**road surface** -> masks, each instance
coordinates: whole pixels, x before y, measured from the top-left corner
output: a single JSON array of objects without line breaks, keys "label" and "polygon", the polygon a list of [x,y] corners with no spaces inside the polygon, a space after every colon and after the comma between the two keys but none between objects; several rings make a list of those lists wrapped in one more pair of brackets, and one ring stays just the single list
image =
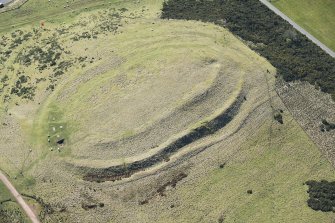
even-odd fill
[{"label": "road surface", "polygon": [[4,185],[5,185],[16,200],[18,203],[26,213],[27,215],[33,223],[40,223],[40,222],[35,214],[22,197],[19,193],[10,182],[6,176],[0,170],[0,181],[2,181]]},{"label": "road surface", "polygon": [[12,1],[13,0],[0,0],[0,3],[6,4]]},{"label": "road surface", "polygon": [[261,2],[278,15],[282,18],[288,22],[297,30],[303,34],[327,53],[333,57],[335,57],[335,52],[322,43],[316,38],[305,30],[278,9],[267,0],[260,0],[260,2]]}]

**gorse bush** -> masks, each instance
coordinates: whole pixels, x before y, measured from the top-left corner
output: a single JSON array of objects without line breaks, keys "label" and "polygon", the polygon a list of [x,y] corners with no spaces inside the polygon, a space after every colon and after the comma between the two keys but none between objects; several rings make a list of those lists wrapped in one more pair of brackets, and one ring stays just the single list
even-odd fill
[{"label": "gorse bush", "polygon": [[326,131],[329,132],[327,131],[335,130],[335,123],[331,123],[324,119],[323,118],[322,123],[320,127],[321,131],[324,131],[322,132]]},{"label": "gorse bush", "polygon": [[277,112],[277,113],[274,114],[274,119],[281,124],[285,123],[283,122],[283,118],[282,114]]},{"label": "gorse bush", "polygon": [[309,192],[309,198],[307,202],[308,206],[312,208],[314,210],[320,210],[324,212],[334,211],[335,207],[335,182],[330,182],[323,180],[319,182],[315,181],[307,181],[306,183],[309,187],[308,194]]},{"label": "gorse bush", "polygon": [[300,80],[307,81],[323,91],[332,95],[335,100],[335,59],[324,52],[316,45],[299,32],[295,31],[291,25],[271,11],[257,0],[170,0],[163,3],[162,13],[161,17],[165,19],[175,19],[198,20],[205,22],[212,22],[218,25],[226,27],[233,33],[246,41],[252,42],[254,46],[253,49],[269,60],[277,69],[279,74],[287,81]]},{"label": "gorse bush", "polygon": [[17,95],[19,97],[32,100],[35,95],[35,93],[36,87],[32,85],[29,83],[28,82],[30,79],[30,77],[23,74],[20,76],[19,76],[15,83],[15,84],[11,89],[10,93],[13,94]]},{"label": "gorse bush", "polygon": [[44,70],[49,66],[55,66],[57,62],[60,58],[64,49],[60,46],[56,40],[50,40],[50,42],[43,47],[35,46],[32,47],[19,53],[15,61],[16,62],[21,64],[27,66],[31,65],[34,62],[38,62],[38,69],[40,70]]}]

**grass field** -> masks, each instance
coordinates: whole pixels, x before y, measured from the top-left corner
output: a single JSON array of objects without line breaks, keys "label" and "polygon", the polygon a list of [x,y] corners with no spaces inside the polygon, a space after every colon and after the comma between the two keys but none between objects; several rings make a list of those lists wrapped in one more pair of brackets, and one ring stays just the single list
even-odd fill
[{"label": "grass field", "polygon": [[[273,145],[269,147],[267,143],[268,123],[263,126],[252,140],[246,142],[241,147],[239,152],[227,164],[223,170],[219,169],[212,171],[206,181],[200,182],[195,190],[184,190],[181,196],[186,200],[192,200],[198,198],[190,203],[196,203],[199,210],[202,206],[212,205],[212,210],[208,215],[215,215],[219,216],[220,212],[223,213],[227,222],[331,222],[334,216],[332,213],[325,214],[320,212],[316,212],[308,208],[305,201],[308,197],[307,188],[303,183],[309,179],[321,180],[322,178],[335,179],[333,170],[298,125],[293,121],[278,129],[274,130],[273,141]],[[188,212],[190,220],[195,215],[195,212]],[[252,195],[247,194],[246,191],[251,189],[253,191]],[[211,201],[209,205],[207,201]]]},{"label": "grass field", "polygon": [[4,202],[0,204],[0,222],[2,223],[11,222],[20,223],[22,222],[27,223],[31,222],[26,217],[20,207],[16,202],[15,204],[15,199],[9,192],[2,182],[0,182],[0,202]]},{"label": "grass field", "polygon": [[[223,216],[226,222],[309,222],[313,223],[324,222],[332,222],[335,214],[329,213],[316,212],[308,208],[305,201],[308,197],[307,188],[304,182],[309,179],[319,180],[325,178],[334,179],[334,171],[301,129],[293,120],[284,126],[274,130],[273,145],[268,148],[268,127],[270,123],[266,123],[257,131],[252,139],[240,145],[237,152],[230,156],[219,156],[224,160],[230,157],[223,169],[217,168],[208,172],[205,180],[200,177],[188,181],[177,190],[175,195],[167,194],[178,198],[176,200],[168,199],[170,203],[178,204],[178,210],[172,212],[164,211],[161,222],[174,222],[176,218],[178,222],[210,222]],[[228,145],[217,146],[219,150],[224,150]],[[252,190],[252,194],[248,194],[246,190]],[[147,219],[152,219],[147,215]]]},{"label": "grass field", "polygon": [[[308,193],[304,182],[308,180],[335,180],[334,170],[311,140],[295,121],[282,103],[275,91],[275,68],[227,30],[210,23],[176,20],[161,20],[159,15],[164,0],[125,1],[89,0],[70,1],[68,8],[65,0],[54,1],[31,0],[18,10],[0,14],[0,33],[4,36],[0,51],[4,57],[0,57],[1,100],[0,127],[0,168],[5,170],[20,191],[41,198],[46,206],[50,205],[53,209],[42,220],[48,222],[216,222],[223,217],[226,222],[283,222],[306,223],[332,222],[335,213],[315,212],[307,206]],[[244,98],[240,108],[229,123],[217,132],[189,144],[163,162],[144,170],[130,178],[122,181],[97,183],[82,180],[87,167],[109,167],[114,164],[126,164],[156,153],[168,143],[209,121],[219,113],[228,109],[238,97]],[[280,124],[273,120],[274,112],[283,108],[284,124]],[[173,176],[181,172],[185,174],[183,179],[173,184]],[[9,195],[0,184],[0,199],[6,199]],[[56,142],[62,139],[66,140],[64,144]],[[42,207],[30,200],[38,209]],[[45,21],[45,27],[41,27],[41,21]],[[218,167],[224,163],[224,168]]]},{"label": "grass field", "polygon": [[0,184],[0,201],[3,201],[11,198],[11,196],[8,191],[6,187],[1,183]]},{"label": "grass field", "polygon": [[330,48],[335,51],[335,2],[332,0],[322,0],[318,1],[308,0],[275,0],[271,1],[275,6],[297,23]]},{"label": "grass field", "polygon": [[[131,153],[130,148],[125,147],[121,151],[101,149],[91,149],[94,144],[98,144],[97,140],[106,142],[129,138],[144,131],[162,118],[169,117],[170,113],[182,106],[195,96],[210,88],[222,69],[220,55],[225,55],[226,61],[231,60],[231,69],[225,69],[231,76],[227,77],[226,89],[227,93],[235,88],[240,79],[240,73],[234,72],[240,64],[240,59],[233,56],[234,51],[228,48],[227,44],[231,42],[232,37],[212,26],[198,28],[200,24],[192,22],[186,23],[178,22],[156,21],[154,25],[150,22],[143,22],[129,26],[116,39],[112,38],[107,40],[105,46],[109,43],[120,42],[120,44],[110,46],[119,57],[128,59],[120,65],[116,64],[111,71],[105,72],[102,66],[98,65],[96,69],[101,71],[101,75],[96,75],[89,80],[82,84],[78,85],[79,81],[83,76],[76,77],[65,85],[62,89],[58,89],[59,93],[49,99],[53,104],[57,104],[63,112],[65,116],[72,126],[76,126],[71,133],[73,146],[78,149],[73,150],[73,156],[104,160],[108,157],[122,158],[145,151],[152,146],[145,143],[144,148],[140,149],[141,144],[137,143],[137,150]],[[190,121],[183,116],[180,125],[174,123],[174,132],[186,124],[202,121],[194,118],[189,113]],[[210,114],[222,105],[210,105],[206,104],[205,111],[198,109],[201,114]],[[224,40],[224,45],[215,45],[220,39]],[[212,64],[206,65],[208,60],[217,61]],[[158,136],[153,135],[150,141],[152,143]],[[68,91],[73,91],[73,94],[63,95]],[[231,94],[221,95],[223,99]],[[102,62],[103,66],[109,66],[108,63]],[[168,130],[162,129],[161,136],[164,136],[163,132]],[[171,34],[175,36],[174,40],[170,38]],[[170,80],[181,80],[177,83]],[[191,31],[184,31],[185,27]],[[139,114],[134,117],[130,114]],[[136,51],[131,51],[137,46]]]}]

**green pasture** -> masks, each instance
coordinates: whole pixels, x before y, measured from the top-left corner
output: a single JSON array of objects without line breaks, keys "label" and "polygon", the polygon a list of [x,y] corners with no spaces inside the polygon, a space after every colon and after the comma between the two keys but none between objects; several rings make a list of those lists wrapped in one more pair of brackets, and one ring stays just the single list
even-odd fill
[{"label": "green pasture", "polygon": [[331,0],[317,0],[319,1],[311,0],[272,0],[271,2],[279,9],[297,23],[330,48],[334,51],[335,49],[335,1]]}]

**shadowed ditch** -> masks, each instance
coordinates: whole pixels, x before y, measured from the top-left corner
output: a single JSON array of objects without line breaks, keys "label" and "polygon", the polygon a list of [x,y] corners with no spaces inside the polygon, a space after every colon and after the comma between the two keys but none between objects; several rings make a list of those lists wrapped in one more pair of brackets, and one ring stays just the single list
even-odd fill
[{"label": "shadowed ditch", "polygon": [[164,161],[169,161],[170,157],[177,152],[182,148],[204,137],[214,133],[222,128],[228,124],[235,117],[244,101],[244,98],[242,94],[240,94],[229,108],[219,115],[213,119],[205,123],[201,126],[196,128],[189,133],[177,139],[156,154],[142,160],[136,161],[132,163],[114,166],[106,168],[93,168],[81,167],[82,170],[86,168],[86,173],[83,179],[87,181],[94,181],[98,182],[109,181],[121,180],[122,178],[126,178],[136,173],[144,170],[155,165]]},{"label": "shadowed ditch", "polygon": [[184,129],[203,117],[208,116],[209,110],[213,111],[218,109],[223,105],[219,102],[223,100],[222,97],[223,93],[225,97],[229,95],[225,91],[227,87],[225,83],[235,81],[237,78],[228,77],[221,68],[212,84],[205,90],[196,95],[179,106],[174,108],[169,114],[164,116],[158,120],[156,120],[148,126],[133,134],[122,138],[107,142],[96,143],[92,149],[96,151],[113,151],[112,159],[121,159],[124,157],[133,157],[144,153],[151,149],[155,148],[168,140],[170,136],[178,134]]}]

